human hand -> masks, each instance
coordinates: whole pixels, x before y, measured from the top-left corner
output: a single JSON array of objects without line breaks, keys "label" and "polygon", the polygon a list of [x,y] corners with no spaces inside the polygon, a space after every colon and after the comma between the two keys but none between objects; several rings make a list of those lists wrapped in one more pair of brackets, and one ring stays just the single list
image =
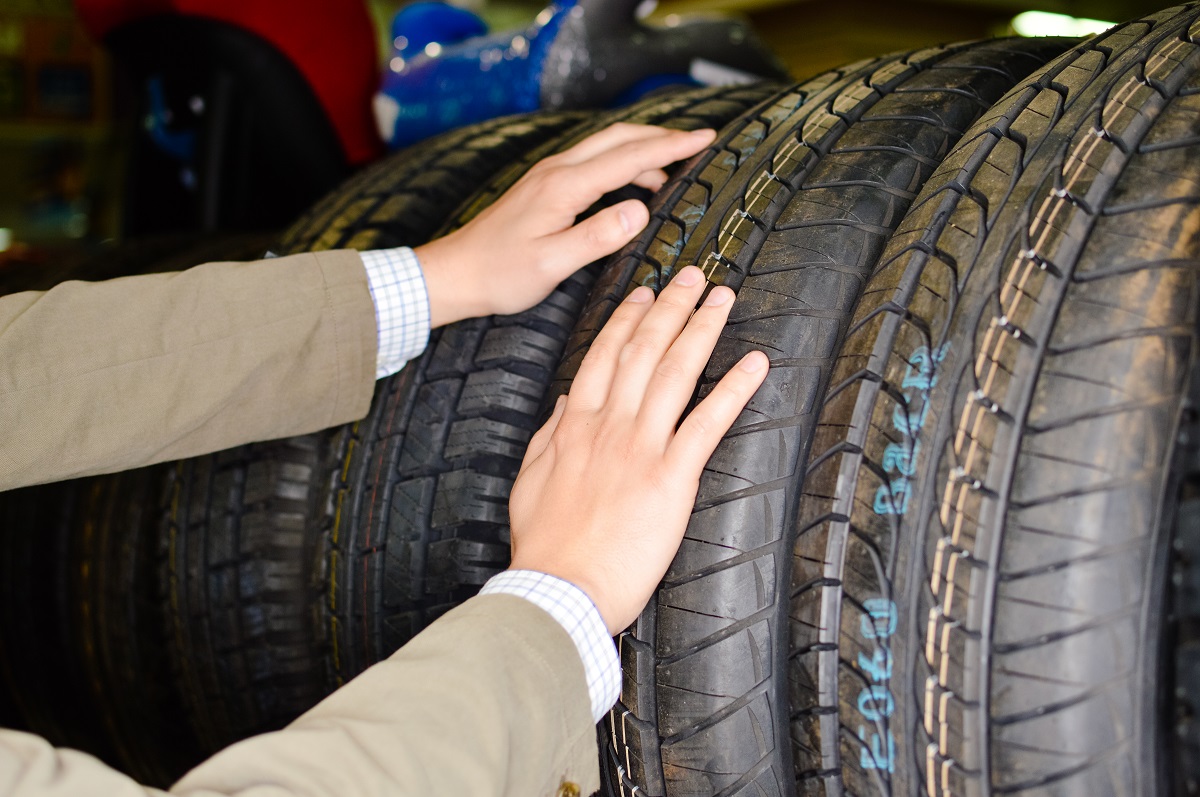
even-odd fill
[{"label": "human hand", "polygon": [[667,179],[663,167],[699,152],[715,138],[714,130],[683,132],[659,127],[620,123],[609,127],[534,165],[503,196],[458,230],[416,249],[429,291],[432,327],[471,317],[521,312],[544,300],[558,284],[576,270],[619,249],[647,224],[650,215],[642,201],[628,200],[613,205],[576,224],[574,219],[607,193],[630,184],[657,191]]},{"label": "human hand", "polygon": [[702,271],[692,265],[682,270],[655,301],[649,288],[639,286],[618,308],[594,340],[566,397],[560,398],[548,423],[533,436],[511,495],[512,568],[544,572],[569,581],[587,592],[613,635],[628,626],[642,610],[665,573],[682,540],[704,467],[716,446],[767,374],[768,360],[762,352],[751,352],[733,367],[677,427],[732,307],[734,293],[727,287],[714,287],[701,307],[692,312],[706,285]]}]

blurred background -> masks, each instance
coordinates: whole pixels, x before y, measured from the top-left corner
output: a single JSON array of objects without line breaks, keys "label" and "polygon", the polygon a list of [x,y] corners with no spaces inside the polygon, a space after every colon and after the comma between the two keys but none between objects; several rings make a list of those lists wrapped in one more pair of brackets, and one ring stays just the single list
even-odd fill
[{"label": "blurred background", "polygon": [[[132,153],[140,146],[138,135],[151,127],[144,105],[120,94],[110,50],[92,39],[72,0],[0,0],[0,270],[37,268],[85,255],[97,248],[143,230],[130,223],[127,196]],[[855,59],[943,42],[1006,35],[1078,35],[1161,8],[1158,0],[956,0],[933,2],[908,0],[662,0],[649,16],[651,23],[668,24],[682,15],[727,14],[746,18],[797,79]],[[461,0],[461,5],[481,16],[493,31],[524,26],[542,10],[544,3],[526,0]],[[402,4],[391,0],[368,0],[366,11],[376,34],[376,68],[383,73],[391,53],[390,19]],[[250,213],[242,218],[207,219],[207,225],[263,227],[289,220]],[[322,191],[323,187],[287,187],[298,203],[312,201],[303,190]],[[187,189],[188,170],[175,164],[171,179]],[[344,174],[354,171],[366,156],[342,166]],[[331,171],[325,182],[340,179],[343,173]],[[359,0],[334,0],[349,7]],[[296,209],[280,207],[283,217]],[[257,204],[274,202],[267,194]]]}]

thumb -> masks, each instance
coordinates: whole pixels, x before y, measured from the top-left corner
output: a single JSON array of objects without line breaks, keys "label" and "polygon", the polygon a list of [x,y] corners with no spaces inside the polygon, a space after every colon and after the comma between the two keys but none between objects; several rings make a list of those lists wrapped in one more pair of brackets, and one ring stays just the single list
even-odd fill
[{"label": "thumb", "polygon": [[525,469],[545,451],[554,432],[557,427],[565,409],[567,399],[567,395],[559,395],[550,417],[547,421],[531,438],[521,465],[521,470]]},{"label": "thumb", "polygon": [[556,254],[552,266],[561,279],[587,264],[616,252],[644,228],[649,221],[649,210],[640,200],[630,199],[606,208],[568,229],[543,239],[544,251]]}]

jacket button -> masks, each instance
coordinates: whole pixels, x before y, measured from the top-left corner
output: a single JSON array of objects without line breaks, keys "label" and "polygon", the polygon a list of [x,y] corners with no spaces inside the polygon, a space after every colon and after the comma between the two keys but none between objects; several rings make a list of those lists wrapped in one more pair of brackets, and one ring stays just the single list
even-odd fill
[{"label": "jacket button", "polygon": [[575,782],[563,781],[558,788],[556,797],[580,797],[580,787]]}]

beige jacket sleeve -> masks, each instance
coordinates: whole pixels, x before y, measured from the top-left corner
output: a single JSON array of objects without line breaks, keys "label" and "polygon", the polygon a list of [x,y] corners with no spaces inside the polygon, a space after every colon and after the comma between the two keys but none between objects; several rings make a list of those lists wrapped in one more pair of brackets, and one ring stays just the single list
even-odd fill
[{"label": "beige jacket sleeve", "polygon": [[[521,598],[505,595],[477,596],[437,621],[387,661],[377,664],[281,731],[249,739],[231,747],[196,768],[171,789],[171,794],[198,797],[233,795],[240,797],[450,797],[502,795],[514,797],[578,797],[599,789],[597,747],[582,663],[567,633],[547,613]],[[144,797],[162,792],[145,789],[86,755],[54,749],[36,737],[5,731],[0,737],[0,793],[9,797]]]},{"label": "beige jacket sleeve", "polygon": [[0,490],[187,457],[248,442],[301,434],[358,419],[367,413],[373,389],[377,338],[374,308],[361,258],[353,251],[341,250],[244,263],[214,263],[177,273],[140,276],[95,283],[66,282],[46,292],[25,292],[0,298]]}]

